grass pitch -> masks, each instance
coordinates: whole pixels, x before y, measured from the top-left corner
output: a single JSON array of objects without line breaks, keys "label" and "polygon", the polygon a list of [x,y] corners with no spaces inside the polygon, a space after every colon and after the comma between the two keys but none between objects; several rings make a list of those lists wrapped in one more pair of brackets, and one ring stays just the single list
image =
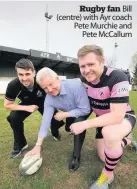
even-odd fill
[{"label": "grass pitch", "polygon": [[[37,173],[32,176],[26,177],[21,176],[19,172],[18,167],[20,162],[23,157],[23,153],[19,158],[13,159],[9,159],[9,155],[12,150],[13,141],[13,137],[10,126],[6,120],[6,117],[9,113],[9,111],[5,110],[3,106],[3,99],[0,99],[0,164],[0,189],[87,189],[88,187],[99,175],[104,165],[98,158],[96,153],[94,135],[95,137],[95,129],[89,129],[87,133],[85,142],[82,150],[81,165],[78,171],[71,173],[68,170],[68,164],[70,156],[72,151],[73,141],[73,136],[69,135],[64,130],[64,128],[61,129],[62,140],[59,142],[54,141],[50,133],[48,137],[45,139],[42,152],[43,160],[43,165]],[[115,180],[110,188],[113,189],[137,189],[137,154],[132,149],[128,147],[125,151],[122,159],[118,165],[115,172]],[[25,134],[29,145],[29,149],[31,149],[35,143],[37,138],[37,134],[40,124],[42,116],[37,112],[28,117],[25,121]],[[132,107],[135,111],[137,116],[137,92],[135,91],[130,93],[130,103]],[[135,127],[134,132],[134,136],[137,141],[137,130]]]}]

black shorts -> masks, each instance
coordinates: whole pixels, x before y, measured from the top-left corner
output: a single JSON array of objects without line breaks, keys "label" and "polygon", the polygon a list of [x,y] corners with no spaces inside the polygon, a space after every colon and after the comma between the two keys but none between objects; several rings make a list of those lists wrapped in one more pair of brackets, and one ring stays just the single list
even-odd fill
[{"label": "black shorts", "polygon": [[[136,118],[128,114],[126,114],[125,117],[128,121],[129,119],[130,124],[131,122],[132,129],[132,131],[135,126],[136,122]],[[102,139],[103,137],[102,132],[102,128],[104,127],[100,127],[96,128],[96,134],[95,138],[98,139]]]}]

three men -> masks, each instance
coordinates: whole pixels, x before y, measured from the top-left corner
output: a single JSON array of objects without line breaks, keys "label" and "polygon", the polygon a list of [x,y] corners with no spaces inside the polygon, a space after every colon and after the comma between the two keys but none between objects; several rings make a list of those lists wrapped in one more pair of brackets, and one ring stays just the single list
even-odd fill
[{"label": "three men", "polygon": [[[80,71],[83,77],[83,81],[87,88],[87,92],[89,97],[92,110],[94,111],[97,117],[91,120],[83,121],[79,123],[75,123],[71,125],[71,131],[75,134],[80,134],[85,130],[89,128],[96,128],[97,130],[96,137],[98,154],[101,160],[105,162],[105,166],[99,178],[89,189],[108,189],[108,185],[114,180],[113,173],[114,170],[121,158],[123,153],[123,144],[122,139],[128,135],[132,130],[135,126],[136,120],[134,112],[128,103],[129,101],[129,85],[127,76],[123,72],[119,70],[115,70],[111,68],[104,66],[104,59],[103,50],[99,46],[93,45],[87,45],[79,49],[78,54],[79,63]],[[125,138],[124,140],[125,144],[132,142]]]},{"label": "three men", "polygon": [[[73,117],[75,122],[79,122],[71,125],[71,131],[75,134],[74,139],[74,147],[73,156],[69,166],[69,170],[76,170],[79,166],[81,148],[85,137],[85,130],[93,127],[97,128],[96,138],[98,154],[101,160],[105,162],[105,166],[99,178],[91,187],[91,189],[108,189],[108,185],[113,181],[113,172],[123,153],[123,146],[131,142],[126,137],[131,132],[135,125],[136,121],[134,111],[130,107],[128,103],[129,96],[128,91],[128,80],[125,74],[121,71],[108,68],[104,65],[104,56],[101,48],[93,45],[94,46],[84,46],[79,50],[78,55],[80,70],[83,77],[83,81],[87,87],[87,91],[92,109],[96,113],[97,117],[91,120],[83,121],[90,112],[90,108],[89,103],[85,94],[83,86],[79,80],[71,80],[61,81],[54,71],[46,68],[41,69],[37,76],[37,81],[42,89],[48,94],[46,97],[44,104],[44,110],[43,120],[40,129],[38,139],[36,145],[27,155],[40,154],[43,140],[47,135],[48,129],[55,109],[59,109],[63,111],[55,114],[55,119],[59,121],[64,120],[62,119]],[[25,109],[25,111],[32,109],[34,110],[38,107],[32,106],[29,108]],[[14,102],[14,97],[10,96],[9,100]],[[125,144],[121,141],[124,137]],[[10,107],[14,109],[11,102]],[[26,81],[23,85],[27,85]]]},{"label": "three men", "polygon": [[[62,110],[62,112],[58,112],[54,116],[56,120],[60,121],[66,118],[69,119],[69,118],[73,119],[73,122],[78,122],[86,119],[88,116],[90,112],[90,106],[89,101],[84,84],[78,79],[72,79],[60,80],[59,76],[52,70],[48,68],[45,67],[38,72],[36,78],[37,82],[40,86],[47,94],[44,104],[44,111],[42,123],[39,131],[38,138],[37,142],[34,148],[29,152],[25,155],[32,155],[36,154],[40,155],[42,142],[47,135],[51,120],[55,110],[56,109]],[[78,135],[74,135],[74,148],[71,160],[69,166],[69,170],[74,171],[79,167],[80,161],[80,154],[82,146],[84,141],[85,135],[85,131]]]},{"label": "three men", "polygon": [[[27,59],[20,59],[16,64],[15,68],[17,72],[18,78],[13,79],[8,85],[5,96],[4,105],[4,107],[10,110],[11,110],[11,112],[7,119],[13,131],[14,137],[14,145],[13,150],[10,156],[11,158],[15,158],[21,154],[22,150],[26,149],[28,146],[26,139],[24,135],[24,124],[23,122],[29,115],[37,110],[42,114],[43,114],[44,106],[44,102],[46,94],[40,87],[36,82],[35,75],[35,70],[33,65],[31,61]],[[53,136],[58,139],[59,135],[58,136],[58,131],[59,127],[63,126],[65,122],[61,121],[62,122],[56,121],[53,117],[51,124],[51,131]],[[17,97],[20,101],[19,104],[14,103]]]}]

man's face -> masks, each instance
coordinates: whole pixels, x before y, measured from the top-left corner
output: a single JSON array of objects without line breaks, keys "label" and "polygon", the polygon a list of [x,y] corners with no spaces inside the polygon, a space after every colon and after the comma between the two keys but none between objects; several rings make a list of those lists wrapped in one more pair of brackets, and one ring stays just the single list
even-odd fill
[{"label": "man's face", "polygon": [[104,67],[104,59],[101,57],[100,57],[93,53],[88,53],[88,54],[84,56],[79,58],[79,63],[80,71],[83,77],[89,82],[93,82],[97,80],[101,77]]},{"label": "man's face", "polygon": [[33,85],[34,83],[35,71],[33,71],[30,69],[31,70],[27,70],[20,68],[18,68],[16,69],[18,77],[21,83],[26,87],[34,86]]},{"label": "man's face", "polygon": [[60,92],[60,80],[58,76],[54,78],[52,77],[48,77],[42,80],[40,83],[41,88],[45,90],[44,91],[48,94],[53,96],[57,96]]}]

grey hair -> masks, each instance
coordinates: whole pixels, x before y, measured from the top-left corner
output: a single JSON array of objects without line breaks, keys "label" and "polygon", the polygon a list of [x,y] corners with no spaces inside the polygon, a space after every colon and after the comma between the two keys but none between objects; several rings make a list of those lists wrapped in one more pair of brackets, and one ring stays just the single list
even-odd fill
[{"label": "grey hair", "polygon": [[45,67],[40,70],[38,72],[36,76],[36,82],[39,83],[46,78],[56,78],[58,76],[56,72],[55,72],[49,68],[47,67]]}]

